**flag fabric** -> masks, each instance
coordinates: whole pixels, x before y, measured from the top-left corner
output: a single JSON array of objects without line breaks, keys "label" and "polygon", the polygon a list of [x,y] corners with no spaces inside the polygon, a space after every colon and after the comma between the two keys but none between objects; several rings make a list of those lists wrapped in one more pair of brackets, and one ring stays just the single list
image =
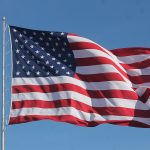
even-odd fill
[{"label": "flag fabric", "polygon": [[150,48],[129,48],[117,49],[109,51],[96,43],[86,38],[73,34],[62,32],[54,32],[33,30],[12,26],[10,26],[11,39],[12,43],[12,91],[11,98],[12,102],[9,120],[9,124],[15,124],[46,119],[69,123],[82,126],[94,126],[105,123],[127,126],[142,127],[150,127]]}]

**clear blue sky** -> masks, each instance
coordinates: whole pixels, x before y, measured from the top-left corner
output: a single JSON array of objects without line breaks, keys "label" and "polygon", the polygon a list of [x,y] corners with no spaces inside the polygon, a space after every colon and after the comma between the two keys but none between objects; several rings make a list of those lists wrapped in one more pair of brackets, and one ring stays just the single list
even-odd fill
[{"label": "clear blue sky", "polygon": [[[97,42],[108,49],[123,47],[139,46],[150,47],[150,0],[73,0],[0,0],[0,18],[6,16],[8,25],[9,24],[29,28],[58,31],[74,32],[91,39]],[[64,123],[60,123],[51,121],[38,121],[36,122],[10,126],[6,126],[6,150],[80,150],[150,150],[150,129],[144,129],[129,127],[123,127],[112,125],[101,125],[93,128],[81,127]],[[10,59],[10,45],[8,41],[6,51],[6,82],[6,111],[8,116],[10,101],[10,68],[11,64]],[[2,43],[2,32],[0,29],[0,47]],[[6,39],[9,40],[8,34]],[[1,22],[0,26],[2,26]]]}]

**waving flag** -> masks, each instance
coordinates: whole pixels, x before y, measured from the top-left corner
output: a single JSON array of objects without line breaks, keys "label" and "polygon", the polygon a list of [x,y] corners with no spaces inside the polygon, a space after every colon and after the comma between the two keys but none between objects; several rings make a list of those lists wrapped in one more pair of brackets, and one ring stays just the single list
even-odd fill
[{"label": "waving flag", "polygon": [[10,30],[12,43],[13,66],[12,79],[12,105],[10,113],[9,124],[14,124],[46,119],[70,123],[82,126],[94,126],[105,123],[130,126],[143,127],[150,127],[150,63],[150,48],[138,48],[118,49],[109,51],[89,39],[76,35],[63,32],[58,32],[40,31],[10,26]]}]

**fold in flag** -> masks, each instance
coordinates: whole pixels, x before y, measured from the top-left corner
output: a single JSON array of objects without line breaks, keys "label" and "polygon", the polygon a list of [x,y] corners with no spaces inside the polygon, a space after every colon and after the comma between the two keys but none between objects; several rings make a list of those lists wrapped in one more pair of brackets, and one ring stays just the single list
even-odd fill
[{"label": "fold in flag", "polygon": [[46,119],[69,123],[82,126],[94,126],[105,123],[128,126],[141,127],[150,127],[150,48],[126,48],[109,51],[89,39],[76,35],[63,32],[54,32],[33,30],[12,26],[10,26],[11,39],[12,43],[12,61],[13,65],[12,70],[12,93],[11,97],[12,101],[12,105],[10,113],[9,124],[15,124]]}]

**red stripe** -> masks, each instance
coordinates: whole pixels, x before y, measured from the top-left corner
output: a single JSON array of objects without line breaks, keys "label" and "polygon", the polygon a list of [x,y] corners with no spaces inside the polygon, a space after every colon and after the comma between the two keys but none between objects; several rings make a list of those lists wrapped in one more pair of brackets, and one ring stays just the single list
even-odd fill
[{"label": "red stripe", "polygon": [[144,124],[144,123],[132,120],[130,121],[131,120],[127,121],[115,121],[117,122],[112,121],[114,122],[109,124],[112,124],[124,126],[128,126],[137,127],[146,128],[150,128],[150,125]]},{"label": "red stripe", "polygon": [[150,48],[136,47],[134,48],[123,48],[111,50],[111,52],[117,56],[121,57],[124,56],[141,55],[139,54],[150,54]]},{"label": "red stripe", "polygon": [[76,85],[70,84],[55,84],[53,85],[28,85],[12,86],[12,93],[16,94],[17,93],[27,93],[32,92],[49,93],[63,91],[72,91],[83,94],[84,95],[93,98],[119,98],[128,99],[137,100],[138,98],[137,94],[135,92],[126,90],[93,90],[95,91],[90,90],[86,90]]},{"label": "red stripe", "polygon": [[73,33],[69,33],[66,35],[70,36],[74,36],[81,37],[78,35]]},{"label": "red stripe", "polygon": [[123,67],[124,68],[128,70],[129,69],[138,69],[136,68],[141,69],[148,67],[150,67],[150,60],[148,59],[143,61],[138,60],[140,61],[135,63],[129,64],[120,63]]},{"label": "red stripe", "polygon": [[128,75],[131,82],[135,84],[140,84],[148,82],[150,82],[150,76],[148,75],[132,76]]},{"label": "red stripe", "polygon": [[111,50],[111,52],[117,56],[121,57],[124,56],[141,55],[139,54],[150,54],[150,48],[138,47],[130,47],[132,48],[128,47],[130,48],[120,48]]},{"label": "red stripe", "polygon": [[75,109],[89,113],[94,113],[104,116],[102,115],[107,115],[124,116],[139,117],[146,118],[150,118],[150,110],[141,110],[128,108],[118,107],[94,107],[88,106],[88,105],[81,102],[78,102],[72,99],[66,99],[62,100],[50,101],[34,100],[30,100],[18,101],[14,101],[12,104],[12,109],[30,108],[46,108],[44,109],[52,108],[69,107],[74,107]]},{"label": "red stripe", "polygon": [[112,81],[124,81],[123,77],[119,74],[117,73],[101,73],[99,74],[85,75],[80,74],[76,74],[75,77],[77,79],[88,82],[97,82]]},{"label": "red stripe", "polygon": [[28,122],[42,120],[51,120],[59,122],[64,122],[73,124],[81,126],[93,127],[101,124],[107,123],[119,125],[126,126],[140,127],[145,128],[150,128],[150,125],[145,124],[140,122],[127,120],[121,120],[123,121],[115,120],[99,121],[90,121],[90,122],[82,120],[70,115],[60,116],[48,116],[32,115],[28,115],[30,116],[25,116],[11,117],[9,121],[9,123],[10,125],[15,124]]},{"label": "red stripe", "polygon": [[106,64],[110,64],[116,67],[118,67],[112,60],[101,56],[97,57],[99,56],[95,57],[91,57],[85,58],[75,58],[76,66],[86,66],[97,65]]}]

